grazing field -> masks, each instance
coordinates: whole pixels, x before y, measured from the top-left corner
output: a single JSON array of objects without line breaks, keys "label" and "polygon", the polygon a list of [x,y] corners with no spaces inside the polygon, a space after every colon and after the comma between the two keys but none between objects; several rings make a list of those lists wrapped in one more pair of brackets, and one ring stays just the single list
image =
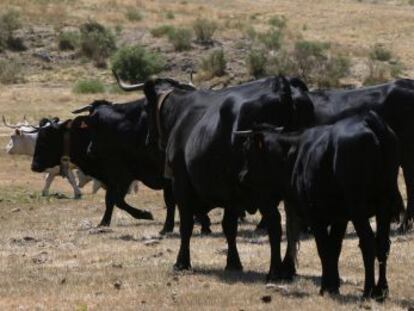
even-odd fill
[{"label": "grazing field", "polygon": [[[291,309],[328,310],[373,309],[414,310],[414,232],[401,237],[393,232],[388,274],[390,297],[384,304],[361,300],[364,276],[362,258],[353,228],[349,226],[340,261],[341,295],[337,297],[319,296],[321,267],[313,238],[305,238],[300,245],[298,275],[292,283],[283,283],[266,286],[265,280],[270,258],[267,236],[255,233],[254,228],[259,219],[257,215],[247,217],[247,221],[239,226],[238,244],[244,273],[225,272],[226,242],[221,229],[222,211],[218,209],[211,212],[213,234],[207,237],[199,235],[200,228],[196,224],[192,247],[193,272],[175,273],[172,269],[179,248],[178,219],[175,233],[162,238],[158,236],[165,217],[162,194],[142,187],[137,195],[127,196],[128,203],[154,213],[155,221],[137,221],[125,213],[115,209],[112,225],[109,229],[96,228],[104,212],[103,189],[96,195],[90,195],[90,186],[85,187],[82,200],[72,200],[73,193],[66,181],[58,180],[52,185],[50,198],[41,197],[43,175],[30,172],[31,159],[24,156],[9,156],[3,151],[12,130],[0,125],[0,310],[138,310],[191,309],[222,310]],[[194,43],[190,51],[176,52],[166,38],[153,38],[149,30],[162,24],[188,27],[199,14],[218,22],[214,47],[223,47],[227,58],[226,75],[206,80],[200,78],[199,85],[218,87],[251,79],[246,70],[245,60],[247,51],[236,44],[245,40],[243,28],[251,24],[259,31],[267,29],[269,18],[275,15],[285,15],[288,22],[286,36],[293,39],[300,35],[309,40],[329,41],[334,50],[346,53],[353,63],[347,80],[361,85],[367,70],[366,58],[372,46],[381,42],[404,66],[401,76],[414,77],[414,1],[396,0],[277,0],[175,1],[103,0],[1,0],[0,13],[13,7],[22,15],[23,28],[17,31],[27,44],[28,50],[21,52],[8,51],[0,52],[0,60],[15,61],[21,65],[21,77],[13,84],[0,84],[0,113],[5,115],[13,122],[21,120],[24,114],[34,123],[44,116],[58,116],[62,119],[69,118],[73,109],[102,98],[119,102],[130,100],[142,94],[127,95],[109,91],[100,94],[80,95],[73,92],[73,84],[81,79],[96,78],[107,86],[114,83],[109,69],[99,69],[82,57],[73,57],[77,52],[61,52],[57,46],[57,34],[63,29],[71,29],[92,18],[111,28],[123,28],[118,37],[118,45],[138,43],[164,54],[167,64],[161,75],[187,81],[189,67],[199,68],[200,56],[206,55],[212,47],[204,47]],[[142,14],[141,18],[126,14],[135,8]],[[41,57],[44,51],[52,58],[50,62]],[[401,179],[401,190],[406,198]]]}]

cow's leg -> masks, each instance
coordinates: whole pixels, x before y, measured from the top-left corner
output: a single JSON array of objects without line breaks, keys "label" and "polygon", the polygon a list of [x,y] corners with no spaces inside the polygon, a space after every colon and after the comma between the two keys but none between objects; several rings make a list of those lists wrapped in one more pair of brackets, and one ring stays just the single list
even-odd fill
[{"label": "cow's leg", "polygon": [[374,297],[380,300],[384,300],[388,295],[388,285],[386,276],[387,262],[389,252],[391,243],[389,238],[390,230],[390,217],[383,215],[377,215],[377,232],[376,236],[377,250],[377,257],[379,264],[379,278],[374,293]]},{"label": "cow's leg", "polygon": [[194,190],[189,181],[184,168],[182,168],[181,174],[176,174],[173,185],[173,192],[178,204],[180,219],[180,247],[176,262],[174,266],[174,270],[186,270],[191,269],[190,248],[190,242],[194,225],[194,211],[201,205],[197,205],[198,201]]},{"label": "cow's leg", "polygon": [[197,217],[200,223],[201,227],[201,234],[204,235],[208,235],[212,232],[210,228],[211,222],[207,212],[201,212],[197,214]]},{"label": "cow's leg", "polygon": [[176,206],[175,198],[172,191],[172,187],[171,183],[167,183],[169,184],[165,186],[163,191],[164,201],[165,202],[167,211],[166,216],[165,222],[163,228],[160,232],[161,235],[171,232],[173,232],[174,227],[175,215],[175,204]]},{"label": "cow's leg", "polygon": [[51,173],[47,173],[45,181],[45,183],[44,187],[42,191],[42,196],[48,196],[49,194],[49,190],[52,183],[56,175],[57,174]]},{"label": "cow's leg", "polygon": [[125,197],[128,191],[130,183],[126,183],[123,185],[118,185],[118,188],[116,200],[116,205],[121,209],[125,211],[131,215],[133,217],[137,219],[143,219],[152,220],[154,219],[152,213],[148,211],[139,209],[131,206],[125,201]]},{"label": "cow's leg", "polygon": [[282,263],[284,275],[283,278],[289,280],[293,279],[296,272],[295,264],[297,256],[297,245],[299,241],[301,228],[301,222],[297,215],[294,212],[293,207],[289,202],[285,202],[286,222],[286,226],[287,246],[285,256]]},{"label": "cow's leg", "polygon": [[410,150],[403,150],[402,154],[403,156],[402,166],[404,178],[406,186],[407,194],[407,207],[400,229],[401,232],[406,232],[412,227],[412,223],[414,219],[414,153]]},{"label": "cow's leg", "polygon": [[339,294],[340,282],[338,264],[342,246],[343,239],[346,231],[347,223],[346,221],[342,222],[338,222],[333,224],[330,231],[329,236],[330,244],[329,265],[328,269],[329,269],[329,277],[328,289],[329,293],[334,294]]},{"label": "cow's leg", "polygon": [[67,178],[74,191],[74,198],[76,199],[80,199],[82,195],[81,191],[77,185],[75,176],[72,170],[70,169],[68,169],[67,174]]},{"label": "cow's leg", "polygon": [[274,208],[274,204],[269,204],[266,206],[260,206],[260,210],[266,222],[269,237],[269,241],[271,250],[271,260],[269,272],[267,276],[267,281],[275,281],[280,280],[282,276],[281,253],[280,245],[281,241],[281,232],[282,234],[281,225],[281,217],[278,209]]},{"label": "cow's leg", "polygon": [[329,238],[327,230],[327,226],[324,224],[318,224],[316,223],[312,225],[312,230],[314,234],[317,247],[318,254],[321,260],[322,272],[321,285],[320,294],[323,295],[325,291],[329,290],[329,257],[330,255]]},{"label": "cow's leg", "polygon": [[223,231],[226,237],[228,248],[226,270],[242,271],[243,269],[239,256],[236,243],[237,232],[238,222],[238,218],[239,214],[230,208],[225,208],[224,212],[224,216],[222,221],[222,225]]},{"label": "cow's leg", "polygon": [[113,210],[113,208],[115,204],[115,197],[114,193],[112,189],[108,188],[105,195],[105,203],[106,207],[104,215],[101,221],[99,226],[110,226]]},{"label": "cow's leg", "polygon": [[365,298],[370,298],[373,293],[375,282],[375,271],[374,267],[375,259],[375,241],[373,232],[368,219],[361,219],[355,220],[354,218],[353,223],[356,231],[359,238],[359,245],[361,249],[363,257],[365,272],[365,282],[363,296]]}]

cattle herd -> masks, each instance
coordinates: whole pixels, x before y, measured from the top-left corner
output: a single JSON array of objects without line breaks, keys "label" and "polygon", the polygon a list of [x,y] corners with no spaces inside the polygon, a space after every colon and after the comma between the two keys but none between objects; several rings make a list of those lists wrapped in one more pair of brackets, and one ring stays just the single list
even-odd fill
[{"label": "cattle herd", "polygon": [[[114,73],[120,87],[126,91],[144,91],[145,97],[132,102],[116,104],[101,99],[72,112],[78,116],[70,120],[42,119],[37,126],[26,122],[10,126],[3,116],[4,124],[14,130],[7,152],[11,154],[25,154],[33,156],[31,169],[35,172],[48,172],[43,192],[46,196],[53,178],[58,175],[66,177],[74,190],[75,198],[81,198],[80,186],[93,179],[105,189],[105,212],[99,226],[110,226],[114,204],[137,219],[153,220],[151,212],[133,207],[124,200],[132,183],[139,181],[154,190],[163,190],[167,213],[161,234],[173,231],[176,205],[179,211],[181,241],[174,270],[191,269],[190,244],[195,219],[199,220],[204,234],[210,233],[209,211],[217,206],[224,209],[222,226],[228,245],[226,270],[243,270],[236,244],[238,220],[245,212],[262,214],[262,223],[267,228],[271,253],[268,281],[291,279],[295,274],[297,244],[303,228],[309,228],[315,238],[322,269],[321,293],[338,294],[340,286],[338,262],[348,221],[352,222],[359,240],[365,271],[364,298],[385,299],[388,293],[386,273],[391,221],[399,221],[402,233],[410,228],[414,214],[414,81],[405,79],[370,87],[348,90],[310,90],[302,80],[278,75],[218,90],[197,89],[193,84],[184,84],[172,79],[153,78],[135,85],[126,84]],[[281,216],[277,206],[284,201],[288,247],[282,261],[281,253]],[[406,210],[397,183],[399,166],[402,168],[407,189],[407,206]],[[369,223],[373,216],[376,222],[375,235]],[[76,184],[75,169],[81,182]],[[379,268],[376,281],[376,260]]]}]

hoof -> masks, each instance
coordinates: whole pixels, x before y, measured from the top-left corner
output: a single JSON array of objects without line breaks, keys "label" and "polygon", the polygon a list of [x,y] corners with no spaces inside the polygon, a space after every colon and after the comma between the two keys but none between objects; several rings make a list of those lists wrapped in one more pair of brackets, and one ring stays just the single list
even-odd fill
[{"label": "hoof", "polygon": [[173,267],[173,270],[176,271],[182,271],[191,270],[191,266],[190,264],[180,263],[177,262]]},{"label": "hoof", "polygon": [[161,235],[165,235],[169,233],[172,233],[173,231],[173,229],[168,228],[164,228],[158,233]]},{"label": "hoof", "polygon": [[225,268],[226,271],[236,271],[241,272],[243,271],[243,267],[240,263],[238,264],[227,264]]},{"label": "hoof", "polygon": [[45,197],[46,197],[50,194],[47,192],[42,192],[42,196]]},{"label": "hoof", "polygon": [[389,295],[389,291],[388,286],[384,286],[380,287],[381,286],[376,286],[372,292],[371,297],[377,301],[378,302],[384,302],[388,296]]},{"label": "hoof", "polygon": [[137,219],[154,220],[154,218],[152,214],[153,213],[151,213],[147,211],[140,211],[139,215],[137,215]]},{"label": "hoof", "polygon": [[78,200],[82,198],[82,194],[76,194],[74,197],[75,200]]},{"label": "hoof", "polygon": [[102,227],[109,227],[110,226],[110,222],[101,221],[101,222],[97,227],[97,228]]},{"label": "hoof", "polygon": [[212,232],[210,228],[209,227],[207,228],[202,228],[201,231],[201,235],[207,236],[211,234]]}]

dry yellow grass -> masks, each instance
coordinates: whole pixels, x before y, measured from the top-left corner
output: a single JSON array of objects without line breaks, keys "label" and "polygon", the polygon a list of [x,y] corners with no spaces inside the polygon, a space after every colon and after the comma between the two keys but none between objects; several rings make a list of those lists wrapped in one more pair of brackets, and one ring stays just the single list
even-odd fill
[{"label": "dry yellow grass", "polygon": [[[389,267],[390,298],[384,305],[359,301],[363,284],[363,267],[360,252],[351,227],[344,245],[340,266],[343,284],[339,298],[322,297],[318,296],[320,268],[313,239],[303,241],[300,248],[298,276],[294,282],[267,289],[264,282],[269,262],[268,238],[251,233],[258,218],[249,216],[249,222],[240,226],[239,247],[245,273],[224,273],[226,243],[221,231],[221,210],[211,212],[214,235],[200,238],[198,226],[192,241],[193,273],[177,274],[171,271],[179,246],[178,233],[163,239],[154,245],[145,245],[145,241],[157,235],[165,215],[161,194],[142,187],[138,195],[127,198],[132,204],[152,211],[156,219],[152,222],[137,221],[116,209],[110,233],[90,234],[90,227],[98,223],[104,211],[102,191],[94,197],[85,189],[85,197],[80,201],[38,197],[43,184],[42,176],[30,172],[30,158],[7,156],[2,147],[0,155],[0,310],[115,310],[204,309],[208,310],[303,309],[310,310],[331,309],[383,309],[404,310],[414,307],[414,281],[413,277],[414,251],[414,234],[403,237],[393,236]],[[126,28],[134,30],[149,29],[162,23],[190,24],[198,14],[216,19],[223,25],[228,19],[255,24],[260,30],[272,15],[283,14],[289,18],[289,29],[292,33],[306,25],[305,38],[330,41],[356,56],[363,54],[375,43],[381,42],[392,48],[408,67],[407,74],[413,73],[414,57],[414,8],[405,1],[381,1],[377,4],[350,0],[259,0],[204,1],[196,0],[179,1],[93,0],[3,0],[0,4],[0,11],[9,6],[19,7],[28,23],[53,25],[58,29],[64,25],[76,25],[88,18],[95,18],[110,25],[122,24]],[[118,102],[135,98],[136,94],[128,95],[74,95],[71,90],[73,80],[92,74],[110,82],[109,72],[93,70],[89,64],[44,71],[31,71],[26,77],[27,84],[0,87],[0,112],[17,122],[25,113],[31,121],[44,116],[70,117],[70,111],[95,99],[104,97]],[[138,23],[126,22],[125,11],[130,7],[139,7],[144,14],[144,19]],[[240,29],[229,29],[222,26],[218,34],[221,41],[240,36]],[[60,180],[52,186],[52,191],[62,191],[72,197],[72,191],[65,181]],[[9,129],[0,126],[0,146],[5,146]],[[272,295],[271,304],[264,304],[260,298],[265,295]],[[175,20],[165,20],[166,11],[174,12]],[[258,15],[254,21],[249,18],[253,15]]]}]

